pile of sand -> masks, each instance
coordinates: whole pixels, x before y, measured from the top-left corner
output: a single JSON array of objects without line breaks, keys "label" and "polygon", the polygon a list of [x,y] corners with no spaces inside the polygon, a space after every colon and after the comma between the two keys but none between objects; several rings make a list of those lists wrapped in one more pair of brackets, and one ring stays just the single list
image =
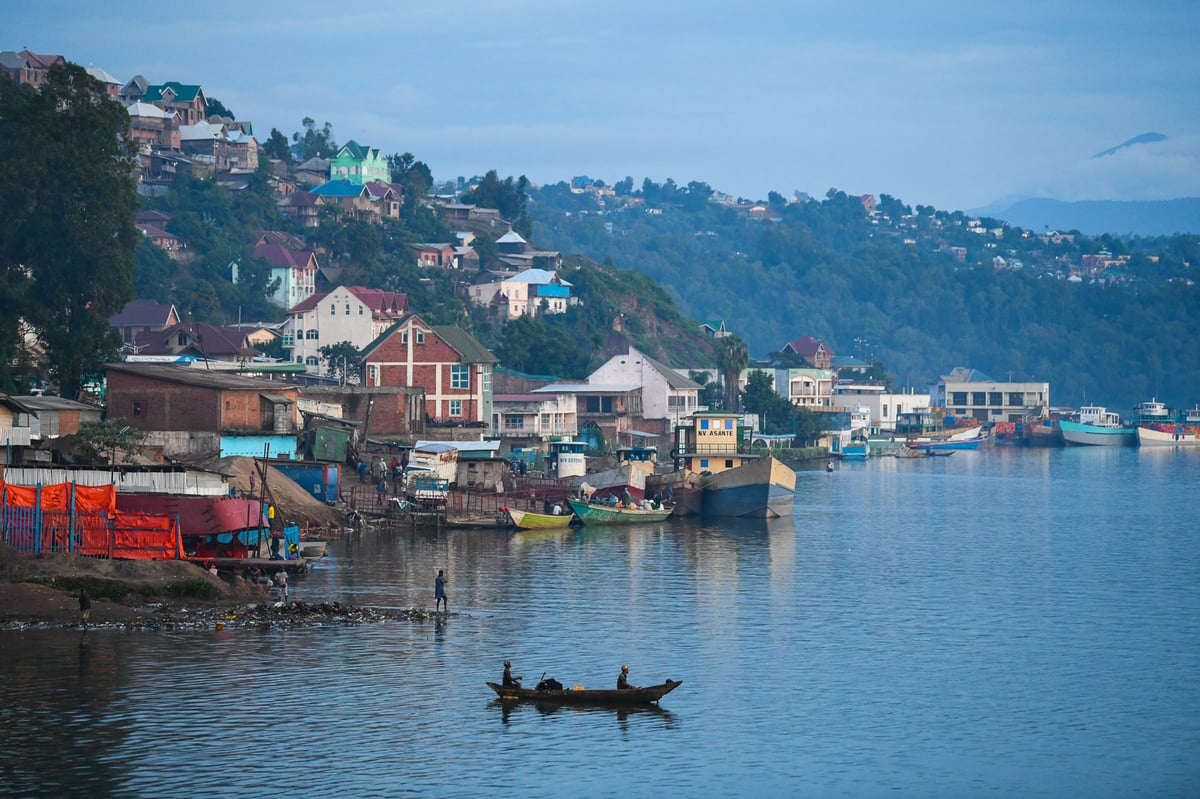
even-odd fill
[{"label": "pile of sand", "polygon": [[[344,527],[344,513],[322,502],[281,472],[268,466],[266,478],[268,492],[284,522],[299,524],[302,539],[308,529],[325,535],[332,530],[341,531]],[[207,463],[204,468],[226,476],[231,487],[244,494],[251,494],[250,475],[256,473],[254,492],[257,497],[262,494],[262,476],[255,471],[255,459],[246,457],[227,457]]]}]

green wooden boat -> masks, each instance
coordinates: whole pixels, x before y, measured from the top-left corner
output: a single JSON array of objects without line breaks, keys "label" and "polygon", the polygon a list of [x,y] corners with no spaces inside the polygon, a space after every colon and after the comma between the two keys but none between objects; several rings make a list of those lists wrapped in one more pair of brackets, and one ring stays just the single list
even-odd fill
[{"label": "green wooden boat", "polygon": [[635,524],[663,521],[671,515],[673,507],[651,510],[646,510],[634,507],[621,507],[605,504],[584,502],[573,498],[568,500],[576,516],[586,525]]}]

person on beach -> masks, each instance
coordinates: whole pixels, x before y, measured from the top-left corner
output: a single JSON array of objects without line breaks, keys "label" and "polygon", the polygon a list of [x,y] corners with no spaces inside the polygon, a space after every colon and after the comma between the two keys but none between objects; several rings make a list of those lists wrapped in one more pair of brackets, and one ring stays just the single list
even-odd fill
[{"label": "person on beach", "polygon": [[623,665],[617,680],[617,689],[622,690],[633,689],[637,687],[632,685],[628,681],[627,676],[629,672],[629,665]]},{"label": "person on beach", "polygon": [[448,602],[445,587],[445,583],[444,570],[439,570],[435,582],[435,613],[440,609],[448,611]]},{"label": "person on beach", "polygon": [[274,581],[279,591],[280,597],[284,602],[288,602],[288,576],[286,570],[280,566],[274,577]]},{"label": "person on beach", "polygon": [[518,688],[522,687],[522,682],[523,678],[519,676],[514,677],[511,672],[511,662],[505,659],[502,681],[503,687],[514,687]]},{"label": "person on beach", "polygon": [[86,630],[89,622],[91,609],[91,600],[85,589],[81,589],[79,596],[79,603],[81,618],[81,622]]}]

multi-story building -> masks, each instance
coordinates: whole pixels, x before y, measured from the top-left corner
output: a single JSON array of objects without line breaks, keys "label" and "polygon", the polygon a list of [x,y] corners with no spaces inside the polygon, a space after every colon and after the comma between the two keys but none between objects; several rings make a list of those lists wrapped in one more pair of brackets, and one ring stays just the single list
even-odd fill
[{"label": "multi-story building", "polygon": [[407,386],[424,388],[427,414],[432,424],[487,426],[492,422],[492,370],[498,359],[478,341],[461,329],[453,326],[431,326],[414,314],[409,314],[396,322],[363,351],[366,386]]},{"label": "multi-story building", "polygon": [[390,292],[358,286],[340,286],[329,292],[313,294],[290,309],[283,331],[283,346],[291,361],[305,364],[308,374],[328,376],[330,372],[329,365],[322,362],[319,351],[323,346],[348,342],[360,350],[368,346],[392,325],[404,316],[407,310],[407,297],[402,293]]},{"label": "multi-story building", "polygon": [[542,313],[565,313],[568,307],[576,303],[577,299],[571,295],[572,284],[561,279],[555,271],[531,268],[495,281],[468,286],[468,300],[476,306],[492,306],[502,319],[513,319],[524,315],[535,316]]},{"label": "multi-story building", "polygon": [[996,381],[976,370],[958,366],[948,375],[942,376],[930,388],[930,399],[933,406],[943,408],[949,414],[959,417],[971,417],[981,422],[1015,422],[1044,416],[1050,408],[1050,386],[1048,382],[1010,382]]}]

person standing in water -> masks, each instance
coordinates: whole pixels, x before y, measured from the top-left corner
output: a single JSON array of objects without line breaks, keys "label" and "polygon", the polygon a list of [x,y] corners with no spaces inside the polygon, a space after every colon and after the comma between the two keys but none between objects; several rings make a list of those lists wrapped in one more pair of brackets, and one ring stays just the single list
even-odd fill
[{"label": "person standing in water", "polygon": [[445,587],[445,583],[444,570],[439,570],[435,582],[435,612],[440,609],[448,612],[448,602]]}]

